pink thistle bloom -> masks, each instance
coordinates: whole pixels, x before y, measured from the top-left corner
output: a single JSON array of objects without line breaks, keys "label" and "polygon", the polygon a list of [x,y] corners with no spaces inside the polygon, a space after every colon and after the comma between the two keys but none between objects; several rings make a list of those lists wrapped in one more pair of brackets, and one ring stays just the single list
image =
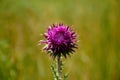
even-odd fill
[{"label": "pink thistle bloom", "polygon": [[46,33],[44,34],[45,40],[40,40],[39,44],[40,43],[43,43],[47,45],[42,49],[48,52],[48,54],[49,52],[51,56],[55,58],[56,56],[60,56],[62,55],[66,58],[67,55],[71,55],[69,54],[75,52],[74,49],[75,48],[77,48],[76,41],[76,37],[77,37],[75,32],[73,32],[73,30],[68,26],[61,24],[54,25],[53,23],[53,25],[49,27]]}]

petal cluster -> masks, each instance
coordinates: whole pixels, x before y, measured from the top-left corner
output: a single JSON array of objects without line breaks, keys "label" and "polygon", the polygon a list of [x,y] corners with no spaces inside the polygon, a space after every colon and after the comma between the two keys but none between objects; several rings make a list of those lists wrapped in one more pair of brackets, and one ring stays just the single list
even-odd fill
[{"label": "petal cluster", "polygon": [[76,41],[76,33],[72,31],[74,30],[71,29],[71,27],[61,24],[54,25],[53,23],[53,25],[49,27],[46,33],[44,34],[45,40],[41,40],[40,43],[44,43],[46,44],[44,48],[43,49],[49,53],[50,53],[51,56],[55,58],[56,56],[60,56],[62,55],[66,58],[67,55],[71,55],[69,54],[74,52],[74,48],[78,48],[77,47],[76,43],[75,45]]}]

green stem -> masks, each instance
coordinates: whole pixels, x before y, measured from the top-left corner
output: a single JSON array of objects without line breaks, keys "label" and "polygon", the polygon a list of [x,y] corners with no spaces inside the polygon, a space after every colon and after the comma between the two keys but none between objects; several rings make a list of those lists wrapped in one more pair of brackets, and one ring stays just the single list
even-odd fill
[{"label": "green stem", "polygon": [[57,59],[57,69],[58,79],[61,80],[62,80],[62,65],[61,56],[58,56]]}]

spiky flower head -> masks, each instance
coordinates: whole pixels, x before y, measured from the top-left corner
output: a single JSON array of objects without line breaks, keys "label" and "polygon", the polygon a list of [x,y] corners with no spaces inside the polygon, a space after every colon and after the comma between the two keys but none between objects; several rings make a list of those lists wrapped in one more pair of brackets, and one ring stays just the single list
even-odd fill
[{"label": "spiky flower head", "polygon": [[58,24],[54,25],[53,23],[53,25],[49,27],[46,33],[44,34],[45,40],[40,40],[39,44],[40,43],[44,43],[47,45],[42,49],[48,52],[48,54],[49,52],[51,56],[55,58],[58,56],[61,56],[62,55],[66,58],[67,55],[71,55],[69,54],[74,52],[74,48],[78,48],[77,47],[76,43],[75,45],[76,41],[76,33],[74,32],[73,31],[71,27],[61,24]]}]

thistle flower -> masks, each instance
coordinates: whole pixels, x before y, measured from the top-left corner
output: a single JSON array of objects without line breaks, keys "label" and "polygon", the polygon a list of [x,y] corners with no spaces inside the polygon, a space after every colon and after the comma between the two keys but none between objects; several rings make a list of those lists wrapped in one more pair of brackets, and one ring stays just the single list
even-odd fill
[{"label": "thistle flower", "polygon": [[78,48],[77,47],[76,43],[75,45],[76,41],[76,33],[72,31],[74,30],[71,29],[71,27],[61,24],[54,25],[53,23],[53,25],[49,27],[46,33],[44,34],[45,40],[40,40],[39,44],[40,43],[44,43],[47,45],[42,49],[48,52],[49,53],[51,54],[49,55],[55,58],[58,56],[61,56],[62,55],[66,58],[67,55],[71,55],[69,54],[75,52],[74,49],[74,48]]}]

